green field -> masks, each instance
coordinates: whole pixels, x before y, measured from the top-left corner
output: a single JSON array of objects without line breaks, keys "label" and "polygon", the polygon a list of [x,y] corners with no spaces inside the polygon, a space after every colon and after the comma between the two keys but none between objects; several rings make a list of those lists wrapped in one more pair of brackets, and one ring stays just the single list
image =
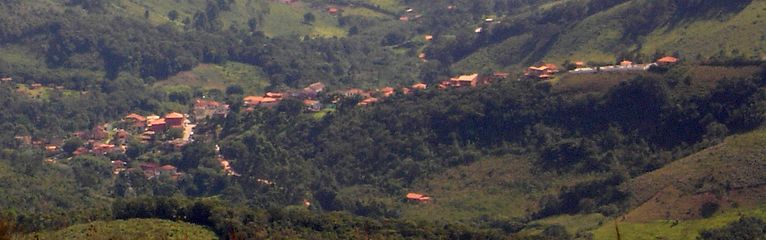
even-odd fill
[{"label": "green field", "polygon": [[[671,221],[655,221],[647,223],[635,223],[621,222],[617,223],[622,240],[650,240],[661,239],[684,240],[694,240],[698,236],[700,231],[708,229],[719,228],[737,220],[742,216],[751,216],[766,219],[766,208],[761,207],[753,209],[733,209],[707,219],[701,219],[684,221],[680,221],[676,224]],[[617,233],[614,221],[605,224],[593,232],[594,236],[596,240],[610,240],[617,239]]]},{"label": "green field", "polygon": [[221,65],[205,64],[201,64],[189,71],[182,72],[165,80],[154,83],[158,87],[171,87],[180,85],[194,88],[211,89],[218,89],[224,92],[229,85],[237,85],[242,86],[246,94],[256,94],[263,93],[265,88],[270,84],[267,78],[260,68],[246,64],[234,62],[228,62]]},{"label": "green field", "polygon": [[[313,9],[300,2],[293,4],[283,4],[268,0],[246,0],[244,1],[237,1],[230,11],[223,11],[221,17],[223,29],[228,29],[232,26],[242,29],[247,29],[249,20],[253,18],[258,22],[258,30],[262,31],[268,36],[306,36],[331,37],[344,37],[347,31],[338,25],[337,19],[321,9]],[[150,12],[149,18],[152,23],[156,24],[173,23],[182,27],[182,20],[186,18],[192,18],[196,11],[205,11],[206,1],[198,0],[192,0],[186,1],[182,4],[164,0],[123,0],[114,6],[125,15],[143,17],[146,10]],[[316,21],[311,24],[303,24],[303,15],[310,12],[316,16]],[[173,22],[167,16],[168,12],[175,10],[180,14],[177,21]]]},{"label": "green field", "polygon": [[211,240],[220,239],[212,231],[200,226],[187,223],[175,222],[165,220],[149,219],[134,219],[130,220],[121,220],[106,222],[101,221],[85,224],[75,225],[58,231],[32,234],[15,238],[18,240],[35,239],[68,240],[82,239],[103,240],[135,239],[150,240],[166,240],[173,239],[184,240],[188,239]]},{"label": "green field", "polygon": [[507,156],[481,160],[466,166],[455,167],[439,175],[416,184],[409,190],[433,196],[434,200],[431,204],[405,204],[402,210],[403,214],[406,218],[430,221],[464,221],[483,216],[503,218],[523,217],[537,210],[537,202],[543,195],[556,193],[561,186],[572,184],[589,179],[589,176],[563,176],[547,173],[533,173],[530,159],[518,156]]}]

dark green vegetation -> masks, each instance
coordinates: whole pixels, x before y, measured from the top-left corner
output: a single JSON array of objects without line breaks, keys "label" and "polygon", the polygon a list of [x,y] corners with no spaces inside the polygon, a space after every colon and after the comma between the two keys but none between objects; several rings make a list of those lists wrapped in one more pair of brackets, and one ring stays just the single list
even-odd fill
[{"label": "dark green vegetation", "polygon": [[[0,147],[0,205],[24,233],[65,229],[50,235],[106,229],[170,223],[132,221],[65,227],[95,220],[154,218],[188,222],[207,228],[221,238],[243,239],[273,237],[295,238],[546,239],[586,238],[597,227],[595,237],[610,238],[610,219],[628,218],[623,230],[644,226],[630,221],[699,220],[688,224],[731,221],[730,209],[758,207],[766,195],[742,191],[763,191],[761,128],[766,114],[766,72],[758,60],[764,52],[764,1],[647,1],[641,0],[499,1],[441,0],[310,1],[291,4],[257,0],[216,1],[46,0],[0,2],[0,77],[13,76],[13,82],[0,84]],[[687,62],[661,73],[565,75],[552,85],[512,79],[472,89],[426,90],[407,95],[399,94],[371,106],[357,107],[358,98],[346,98],[325,115],[305,114],[301,101],[285,100],[277,108],[242,111],[242,94],[299,87],[321,80],[333,89],[356,87],[407,86],[420,80],[432,84],[456,73],[514,69],[542,61],[586,60],[595,63],[609,63],[627,58],[646,63],[663,54],[677,55]],[[133,138],[126,154],[69,158],[70,152],[85,143],[72,140],[69,133],[121,118],[128,113],[187,112],[194,99],[205,96],[232,104],[230,116],[205,122],[196,128],[195,142],[178,150],[141,144]],[[185,175],[176,180],[164,176],[147,180],[142,171],[129,171],[113,177],[108,160],[129,160],[133,166],[145,161],[176,165]],[[62,141],[66,151],[59,162],[42,162],[48,155],[15,137]],[[745,219],[729,228],[702,233],[712,239],[760,224],[757,220]],[[241,176],[227,176],[219,170],[215,145]],[[422,192],[435,197],[431,204],[416,204],[402,200],[407,192]],[[336,17],[325,12],[329,2],[344,11]],[[651,215],[663,206],[677,207],[662,216]],[[46,85],[35,90],[15,83]],[[674,203],[655,206],[650,198]],[[427,53],[428,62],[417,60],[419,52]],[[327,101],[336,97],[327,92],[319,97]],[[422,40],[425,34],[435,35],[432,43]],[[396,20],[404,14],[410,21]],[[410,6],[415,13],[403,13]]]}]

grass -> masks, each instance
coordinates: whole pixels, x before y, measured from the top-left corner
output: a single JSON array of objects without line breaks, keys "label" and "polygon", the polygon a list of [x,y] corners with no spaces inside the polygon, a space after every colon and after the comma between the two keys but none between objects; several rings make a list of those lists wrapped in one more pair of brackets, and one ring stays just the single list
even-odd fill
[{"label": "grass", "polygon": [[347,8],[343,8],[343,15],[346,16],[360,16],[370,18],[388,18],[388,16],[379,12],[374,11],[370,9],[362,7],[345,7]]},{"label": "grass", "polygon": [[531,222],[527,228],[515,235],[518,236],[531,236],[540,234],[547,226],[558,225],[565,227],[570,235],[574,235],[581,232],[591,231],[597,229],[603,225],[608,219],[602,215],[597,213],[592,214],[564,215],[555,216]]},{"label": "grass", "polygon": [[677,50],[687,57],[692,57],[699,53],[705,56],[715,55],[720,51],[729,52],[736,49],[746,57],[760,57],[766,50],[766,41],[764,29],[766,28],[766,1],[753,1],[743,10],[730,16],[720,16],[710,19],[705,19],[683,23],[679,26],[673,28],[665,27],[657,29],[646,38],[644,46],[641,50],[643,54],[652,54],[657,51]]},{"label": "grass", "polygon": [[408,219],[431,221],[466,221],[484,216],[503,218],[523,217],[537,210],[537,202],[539,198],[547,194],[556,193],[561,186],[573,184],[588,178],[588,176],[556,176],[545,173],[532,173],[531,160],[518,156],[507,156],[481,160],[466,166],[455,167],[442,174],[417,183],[409,191],[419,192],[432,196],[435,200],[429,204],[405,204],[402,208],[403,216]]},{"label": "grass", "polygon": [[[618,222],[621,238],[622,240],[649,240],[662,239],[685,240],[694,240],[698,236],[700,231],[715,228],[719,228],[724,226],[731,222],[737,221],[742,216],[751,216],[766,219],[766,208],[761,207],[749,209],[735,209],[723,212],[710,218],[684,221],[679,221],[677,225],[670,221],[656,221],[645,223]],[[608,222],[593,232],[594,239],[598,240],[602,239],[607,240],[618,239],[614,222]]]},{"label": "grass", "polygon": [[219,239],[213,232],[201,226],[185,223],[154,219],[133,219],[129,220],[121,220],[106,222],[101,221],[85,224],[75,225],[58,231],[41,233],[36,233],[16,238],[17,240],[32,239],[90,239],[94,240],[103,239],[115,240],[122,239],[166,240],[167,239],[211,239],[209,240]]},{"label": "grass", "polygon": [[182,72],[165,80],[155,83],[155,87],[167,87],[181,85],[188,86],[194,88],[196,87],[204,89],[217,89],[223,91],[230,85],[237,85],[242,86],[246,94],[258,94],[263,93],[265,88],[270,84],[267,78],[260,68],[246,64],[234,62],[228,62],[221,65],[205,64],[201,64],[189,71]]},{"label": "grass", "polygon": [[368,2],[374,5],[376,5],[382,9],[391,12],[399,12],[404,10],[405,8],[399,0],[368,0]]},{"label": "grass", "polygon": [[[224,30],[236,25],[239,29],[247,29],[249,19],[254,18],[258,20],[258,30],[262,31],[268,36],[303,36],[307,35],[318,37],[344,37],[347,33],[346,29],[340,27],[336,18],[320,9],[313,9],[301,3],[291,4],[283,4],[268,0],[243,0],[236,3],[231,10],[222,12],[220,17]],[[205,11],[206,1],[200,0],[189,0],[182,3],[163,0],[122,0],[116,5],[119,12],[126,15],[143,18],[145,11],[149,10],[149,21],[156,25],[168,23],[173,23],[179,26],[184,25],[180,22],[185,18],[192,18],[197,11]],[[310,12],[316,16],[316,21],[312,24],[303,24],[303,15]],[[167,13],[175,9],[179,14],[178,20],[172,21],[167,17]]]}]

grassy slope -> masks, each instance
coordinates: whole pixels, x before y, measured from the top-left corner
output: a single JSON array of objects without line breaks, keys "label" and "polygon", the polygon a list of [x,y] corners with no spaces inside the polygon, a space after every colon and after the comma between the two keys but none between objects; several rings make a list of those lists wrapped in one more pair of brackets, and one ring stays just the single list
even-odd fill
[{"label": "grassy slope", "polygon": [[[633,206],[638,206],[619,219],[618,223],[621,231],[622,239],[695,239],[700,230],[719,227],[736,220],[742,215],[766,218],[766,182],[766,144],[762,141],[766,136],[766,129],[760,129],[751,132],[732,136],[726,139],[720,144],[674,162],[662,168],[638,177],[625,184],[623,188],[631,193]],[[609,222],[593,232],[597,239],[616,239],[614,222]],[[700,206],[707,202],[717,202],[721,207],[717,214],[710,218],[705,219],[699,216]]]},{"label": "grassy slope", "polygon": [[[259,29],[269,36],[306,35],[328,37],[342,37],[346,35],[346,30],[340,27],[336,18],[328,14],[322,9],[313,9],[300,3],[288,5],[266,0],[246,0],[237,1],[237,5],[233,6],[231,11],[223,12],[221,16],[224,30],[235,24],[241,29],[247,29],[247,23],[249,19],[254,18],[258,19]],[[142,17],[147,9],[150,13],[150,20],[156,24],[171,23],[167,16],[168,12],[174,10],[179,11],[179,17],[174,24],[179,24],[186,17],[193,18],[194,13],[198,11],[204,11],[206,4],[206,0],[188,0],[181,4],[173,1],[161,0],[122,0],[116,6],[124,14]],[[304,14],[311,12],[316,16],[316,21],[310,25],[302,23]]]},{"label": "grassy slope", "polygon": [[[687,57],[693,57],[699,54],[703,56],[712,56],[721,49],[728,51],[736,48],[746,56],[759,56],[766,53],[766,38],[763,37],[766,32],[766,1],[754,1],[741,12],[727,18],[723,17],[712,19],[697,19],[683,21],[672,27],[664,26],[656,29],[646,37],[639,40],[642,44],[641,52],[648,55],[653,54],[656,50],[673,51],[678,51]],[[618,51],[636,49],[635,45],[626,45],[622,43],[623,27],[617,24],[619,19],[636,3],[631,1],[590,17],[577,24],[574,28],[566,32],[553,47],[546,59],[553,62],[562,62],[566,59],[596,61],[614,61]]]},{"label": "grassy slope", "polygon": [[153,219],[133,219],[131,220],[122,220],[106,222],[102,221],[72,226],[58,231],[53,232],[37,233],[19,237],[17,239],[85,239],[108,239],[112,240],[125,239],[198,239],[202,240],[207,239],[213,240],[218,238],[213,232],[201,226],[185,223]]},{"label": "grassy slope", "polygon": [[642,50],[646,54],[652,54],[657,50],[678,50],[685,55],[692,57],[698,53],[704,56],[714,55],[720,50],[728,52],[736,48],[746,56],[762,56],[766,51],[766,7],[766,1],[755,0],[744,10],[727,19],[715,19],[695,21],[686,23],[679,27],[670,29],[666,27],[658,29],[646,38]]},{"label": "grassy slope", "polygon": [[670,188],[677,189],[681,194],[691,195],[710,192],[719,192],[725,190],[747,189],[763,186],[766,182],[766,144],[763,140],[766,136],[766,129],[760,129],[755,131],[730,137],[725,140],[720,144],[709,148],[672,163],[662,168],[638,177],[627,183],[624,188],[631,192],[635,203],[643,203],[651,199],[658,193]]},{"label": "grassy slope", "polygon": [[262,71],[257,67],[251,65],[234,62],[228,62],[221,65],[202,64],[189,71],[182,72],[166,80],[155,83],[156,87],[166,87],[178,85],[184,85],[192,87],[197,87],[205,89],[218,89],[224,92],[227,86],[236,84],[242,86],[246,94],[252,94],[263,93],[264,89],[269,86],[269,82]]},{"label": "grassy slope", "polygon": [[402,210],[404,217],[411,219],[437,221],[457,221],[468,220],[482,216],[488,216],[498,218],[522,217],[536,210],[538,199],[544,195],[554,193],[562,186],[574,183],[587,177],[556,176],[531,172],[531,161],[522,157],[510,156],[492,158],[479,161],[466,166],[462,166],[451,169],[444,173],[416,184],[410,191],[425,193],[435,198],[432,204],[406,204]]},{"label": "grassy slope", "polygon": [[[726,211],[710,218],[684,221],[679,221],[677,225],[670,221],[659,220],[646,223],[636,223],[622,222],[618,224],[620,230],[620,234],[623,240],[649,240],[662,239],[685,240],[695,240],[701,230],[723,227],[729,223],[737,220],[742,216],[751,216],[766,219],[766,208],[760,206],[759,208],[741,209],[734,209]],[[593,232],[595,240],[608,240],[617,239],[614,222],[608,222]]]},{"label": "grassy slope", "polygon": [[[635,50],[640,47],[639,51],[647,56],[653,55],[655,51],[678,52],[685,58],[694,59],[698,54],[704,57],[716,55],[721,50],[730,55],[734,48],[747,57],[766,57],[766,1],[754,1],[741,11],[725,16],[718,16],[711,19],[687,19],[670,26],[662,26],[655,29],[648,34],[638,39],[640,46],[626,42],[623,38],[624,29],[619,20],[640,2],[647,0],[630,1],[584,19],[562,33],[557,40],[546,52],[542,52],[542,61],[560,64],[567,60],[611,63],[616,60],[617,54]],[[484,47],[453,65],[457,69],[462,71],[469,70],[475,71],[484,67],[490,67],[495,69],[518,70],[525,64],[530,64],[538,60],[528,58],[534,54],[520,49],[524,44],[535,43],[529,41],[525,35],[508,38],[500,43]],[[508,16],[509,19],[529,17],[520,13],[518,16]],[[559,4],[562,2],[554,2],[550,4]]]}]

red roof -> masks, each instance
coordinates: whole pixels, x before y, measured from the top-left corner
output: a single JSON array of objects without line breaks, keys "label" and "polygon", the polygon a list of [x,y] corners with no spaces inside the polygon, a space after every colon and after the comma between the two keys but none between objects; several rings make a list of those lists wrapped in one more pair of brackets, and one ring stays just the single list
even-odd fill
[{"label": "red roof", "polygon": [[422,90],[427,88],[427,85],[423,83],[417,83],[413,85],[412,86],[413,89],[417,89]]},{"label": "red roof", "polygon": [[161,125],[165,125],[166,123],[165,119],[160,119],[153,121],[149,123],[149,126]]},{"label": "red roof", "polygon": [[184,115],[176,112],[173,112],[168,114],[164,117],[167,119],[183,119],[184,117]]},{"label": "red roof", "polygon": [[666,57],[661,58],[657,60],[657,62],[662,63],[676,63],[680,60],[678,59],[670,56],[666,56]]},{"label": "red roof", "polygon": [[175,171],[177,168],[171,165],[165,165],[159,168],[159,169],[163,171]]},{"label": "red roof", "polygon": [[129,119],[141,122],[146,121],[146,118],[143,116],[133,113],[131,113],[125,117],[125,119]]},{"label": "red roof", "polygon": [[625,60],[621,62],[620,65],[623,66],[628,66],[633,65],[633,62],[631,61]]},{"label": "red roof", "polygon": [[281,93],[268,92],[264,95],[267,97],[274,98],[282,98],[283,96],[283,94]]},{"label": "red roof", "polygon": [[415,193],[409,193],[405,196],[409,199],[419,199],[423,197],[425,197],[421,194]]},{"label": "red roof", "polygon": [[304,100],[303,103],[304,105],[309,106],[315,105],[319,103],[319,101],[313,100],[312,100],[306,99],[308,100]]}]

